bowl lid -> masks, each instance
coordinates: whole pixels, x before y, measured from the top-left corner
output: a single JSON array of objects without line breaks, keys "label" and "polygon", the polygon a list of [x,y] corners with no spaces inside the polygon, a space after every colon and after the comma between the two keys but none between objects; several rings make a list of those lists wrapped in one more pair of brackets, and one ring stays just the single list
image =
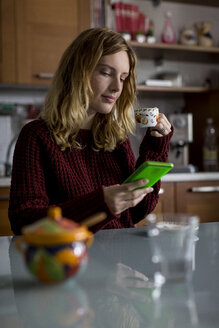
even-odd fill
[{"label": "bowl lid", "polygon": [[26,226],[22,229],[23,238],[26,243],[33,245],[37,245],[46,246],[60,244],[69,243],[77,241],[83,242],[88,240],[92,241],[93,235],[87,228],[88,227],[79,224],[66,218],[62,217],[62,211],[60,207],[51,206],[53,207],[49,207],[47,217],[44,218],[30,225]]}]

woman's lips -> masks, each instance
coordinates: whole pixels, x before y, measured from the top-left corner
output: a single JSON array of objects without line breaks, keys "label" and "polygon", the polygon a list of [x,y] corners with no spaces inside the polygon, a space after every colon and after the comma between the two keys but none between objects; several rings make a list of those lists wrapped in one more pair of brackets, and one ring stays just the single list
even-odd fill
[{"label": "woman's lips", "polygon": [[113,103],[115,100],[115,98],[110,96],[103,96],[106,101],[110,103]]}]

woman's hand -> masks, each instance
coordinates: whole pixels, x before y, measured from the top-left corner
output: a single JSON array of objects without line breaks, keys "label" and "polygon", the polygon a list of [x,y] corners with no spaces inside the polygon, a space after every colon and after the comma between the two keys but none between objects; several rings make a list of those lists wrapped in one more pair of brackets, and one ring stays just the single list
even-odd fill
[{"label": "woman's hand", "polygon": [[171,124],[163,113],[160,113],[159,116],[156,127],[150,128],[151,136],[157,137],[161,137],[167,135],[171,132]]},{"label": "woman's hand", "polygon": [[111,185],[113,186],[104,187],[104,199],[107,205],[113,214],[115,215],[119,214],[128,208],[136,206],[147,194],[153,191],[153,188],[149,187],[135,190],[137,188],[141,186],[143,186],[149,181],[145,179],[141,179],[141,180],[133,182],[120,185]]}]

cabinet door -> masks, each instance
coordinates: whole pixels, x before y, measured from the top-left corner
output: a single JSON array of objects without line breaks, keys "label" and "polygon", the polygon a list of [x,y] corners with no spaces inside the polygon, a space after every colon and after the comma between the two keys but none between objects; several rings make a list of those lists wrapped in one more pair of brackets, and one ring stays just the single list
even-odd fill
[{"label": "cabinet door", "polygon": [[174,183],[172,182],[162,182],[161,185],[160,193],[159,194],[159,201],[153,213],[174,213],[175,211],[175,200]]},{"label": "cabinet door", "polygon": [[177,197],[176,202],[177,212],[182,212],[194,214],[199,215],[201,222],[219,221],[219,212],[218,208],[219,200],[219,181],[204,181],[202,182],[182,182],[176,183],[176,193]]},{"label": "cabinet door", "polygon": [[27,84],[48,84],[52,81],[48,76],[54,73],[62,54],[66,48],[79,33],[83,30],[90,27],[90,8],[89,4],[90,0],[15,0],[16,35],[16,46],[17,56],[16,58],[17,72],[16,82]]},{"label": "cabinet door", "polygon": [[[174,183],[172,182],[162,182],[161,184],[161,188],[159,194],[159,200],[157,205],[153,212],[154,213],[174,213],[175,211],[175,196],[174,187]],[[147,226],[146,225],[146,219],[142,219],[137,225],[139,227]]]},{"label": "cabinet door", "polygon": [[1,0],[0,3],[0,82],[9,83],[14,83],[16,80],[16,68],[15,57],[16,59],[15,52],[15,19],[14,4],[14,0]]},{"label": "cabinet door", "polygon": [[9,197],[9,188],[7,187],[1,187],[0,190],[0,236],[14,235],[13,234],[11,230],[9,221],[8,216]]}]

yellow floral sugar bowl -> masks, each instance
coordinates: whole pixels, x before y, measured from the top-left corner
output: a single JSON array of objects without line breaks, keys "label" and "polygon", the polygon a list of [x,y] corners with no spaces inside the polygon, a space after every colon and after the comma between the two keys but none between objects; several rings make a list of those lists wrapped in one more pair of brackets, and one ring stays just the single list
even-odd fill
[{"label": "yellow floral sugar bowl", "polygon": [[30,272],[44,283],[59,283],[79,273],[86,265],[88,259],[87,248],[93,243],[93,234],[89,231],[85,225],[80,225],[62,216],[61,208],[57,207],[50,207],[48,211],[48,216],[22,229],[22,236],[16,238],[16,245],[18,249],[23,255],[27,266]]}]

